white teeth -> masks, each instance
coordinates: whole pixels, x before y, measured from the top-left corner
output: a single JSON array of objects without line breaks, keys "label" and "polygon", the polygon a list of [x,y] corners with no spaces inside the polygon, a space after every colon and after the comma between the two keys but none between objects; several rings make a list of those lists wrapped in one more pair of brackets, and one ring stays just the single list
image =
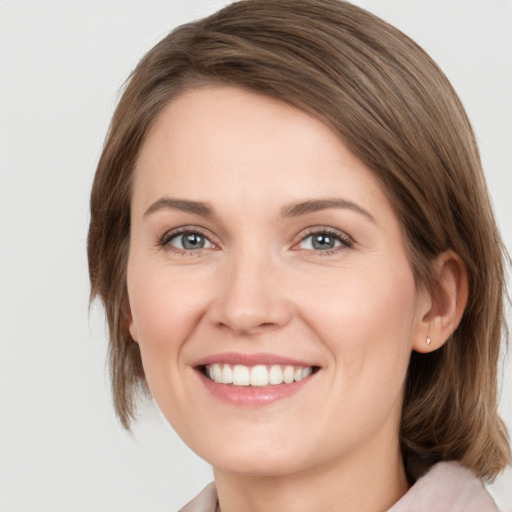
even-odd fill
[{"label": "white teeth", "polygon": [[237,386],[250,386],[250,371],[248,367],[240,365],[235,365],[233,369],[233,384]]},{"label": "white teeth", "polygon": [[273,365],[270,369],[268,381],[270,385],[277,385],[282,383],[284,379],[283,375],[283,371],[279,365]]},{"label": "white teeth", "polygon": [[302,368],[301,372],[302,374],[302,379],[304,379],[311,375],[312,371],[312,367],[304,367],[306,368]]},{"label": "white teeth", "polygon": [[233,371],[229,365],[225,364],[222,371],[222,383],[225,384],[231,384],[233,381]]},{"label": "white teeth", "polygon": [[261,387],[271,385],[288,384],[299,381],[308,377],[312,374],[313,369],[311,366],[307,367],[301,367],[274,365],[268,367],[264,365],[257,365],[250,367],[242,365],[216,364],[206,366],[205,371],[206,375],[214,382],[224,384],[232,384],[235,386],[252,386]]},{"label": "white teeth", "polygon": [[217,365],[213,365],[214,372],[214,376],[213,380],[216,382],[221,383],[222,381],[222,370],[221,366],[216,364]]},{"label": "white teeth", "polygon": [[295,370],[293,366],[286,366],[283,373],[283,378],[284,382],[288,384],[294,382],[295,372]]},{"label": "white teeth", "polygon": [[269,373],[265,365],[258,365],[253,367],[252,367],[250,375],[250,382],[252,386],[267,386],[269,382]]}]

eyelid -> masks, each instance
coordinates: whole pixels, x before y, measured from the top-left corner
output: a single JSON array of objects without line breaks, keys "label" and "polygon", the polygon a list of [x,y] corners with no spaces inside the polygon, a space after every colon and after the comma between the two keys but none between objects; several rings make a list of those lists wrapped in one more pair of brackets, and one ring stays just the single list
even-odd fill
[{"label": "eyelid", "polygon": [[[327,226],[313,226],[308,228],[297,236],[297,240],[292,244],[292,249],[297,250],[303,250],[308,252],[312,252],[324,255],[342,251],[353,247],[355,243],[354,239],[348,234],[341,230]],[[339,246],[331,249],[319,250],[303,249],[297,246],[309,237],[320,234],[326,234],[332,236],[342,244]]]},{"label": "eyelid", "polygon": [[[192,255],[205,250],[217,249],[220,245],[212,240],[212,235],[206,230],[197,226],[191,225],[186,225],[170,229],[164,232],[163,235],[159,236],[156,245],[160,248],[182,254]],[[186,250],[175,247],[170,244],[171,240],[183,234],[198,234],[205,238],[213,247],[201,248],[193,250]]]},{"label": "eyelid", "polygon": [[[215,250],[220,248],[219,243],[213,240],[212,234],[207,230],[198,226],[192,225],[184,225],[165,231],[157,240],[156,246],[175,253],[193,255],[199,252],[207,250]],[[327,226],[311,226],[297,235],[296,240],[292,245],[291,250],[298,250],[325,255],[343,251],[354,246],[355,242],[353,238],[345,232],[341,230]],[[195,232],[205,238],[212,246],[211,247],[188,250],[182,249],[172,246],[169,242],[174,238],[184,234],[194,234]],[[319,250],[303,249],[297,246],[310,236],[318,235],[321,234],[326,234],[333,237],[340,242],[340,245],[331,249]]]}]

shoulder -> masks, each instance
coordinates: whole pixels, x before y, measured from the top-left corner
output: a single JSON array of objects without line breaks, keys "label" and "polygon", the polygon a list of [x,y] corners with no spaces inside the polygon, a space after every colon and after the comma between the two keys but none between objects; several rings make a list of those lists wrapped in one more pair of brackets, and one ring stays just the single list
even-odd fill
[{"label": "shoulder", "polygon": [[179,510],[179,512],[215,512],[217,507],[217,494],[214,482],[211,482],[192,500]]},{"label": "shoulder", "polygon": [[480,480],[468,469],[455,462],[442,462],[435,465],[422,477],[409,490],[388,512],[408,512],[412,510],[416,512],[453,512],[457,511],[472,512],[497,512],[498,508]]},{"label": "shoulder", "polygon": [[[434,465],[424,476],[420,478],[402,498],[387,511],[389,512],[461,512],[498,512],[498,508],[480,480],[468,469],[455,462],[444,462]],[[182,508],[179,512],[215,512],[217,505],[217,496],[214,481],[206,487],[195,498]]]}]

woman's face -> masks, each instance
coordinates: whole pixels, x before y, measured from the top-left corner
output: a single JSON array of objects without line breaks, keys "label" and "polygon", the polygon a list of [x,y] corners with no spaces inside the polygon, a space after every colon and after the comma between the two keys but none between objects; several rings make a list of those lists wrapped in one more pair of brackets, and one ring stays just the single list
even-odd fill
[{"label": "woman's face", "polygon": [[171,102],[158,117],[142,148],[133,183],[132,220],[128,269],[128,290],[132,319],[129,330],[139,345],[149,388],[165,416],[188,445],[217,469],[256,475],[287,474],[325,464],[342,463],[386,451],[396,454],[404,382],[412,344],[426,336],[423,327],[427,298],[416,288],[399,222],[383,190],[368,168],[356,158],[323,123],[283,103],[235,88],[218,86],[189,91]]}]

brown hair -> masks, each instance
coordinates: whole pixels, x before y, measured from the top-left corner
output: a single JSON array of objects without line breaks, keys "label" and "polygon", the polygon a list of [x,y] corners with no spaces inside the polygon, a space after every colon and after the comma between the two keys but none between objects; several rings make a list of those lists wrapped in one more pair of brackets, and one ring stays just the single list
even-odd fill
[{"label": "brown hair", "polygon": [[349,149],[374,172],[391,199],[404,230],[417,282],[426,284],[432,281],[429,263],[441,252],[452,248],[466,264],[469,280],[469,300],[459,327],[443,347],[429,354],[412,353],[408,372],[400,435],[404,456],[422,459],[429,465],[439,460],[458,460],[484,478],[493,478],[511,458],[506,430],[497,413],[497,369],[504,326],[504,250],[492,211],[475,139],[462,105],[446,77],[424,51],[401,32],[366,11],[340,0],[241,0],[206,18],[180,27],[169,34],[144,57],[133,72],[114,115],[97,169],[92,192],[88,251],[92,301],[98,294],[104,303],[110,331],[110,363],[116,412],[126,429],[134,418],[136,390],[146,387],[138,345],[129,337],[126,270],[130,224],[131,177],[144,138],[162,107],[182,91],[210,83],[228,84],[280,99],[322,120],[338,134]]}]

